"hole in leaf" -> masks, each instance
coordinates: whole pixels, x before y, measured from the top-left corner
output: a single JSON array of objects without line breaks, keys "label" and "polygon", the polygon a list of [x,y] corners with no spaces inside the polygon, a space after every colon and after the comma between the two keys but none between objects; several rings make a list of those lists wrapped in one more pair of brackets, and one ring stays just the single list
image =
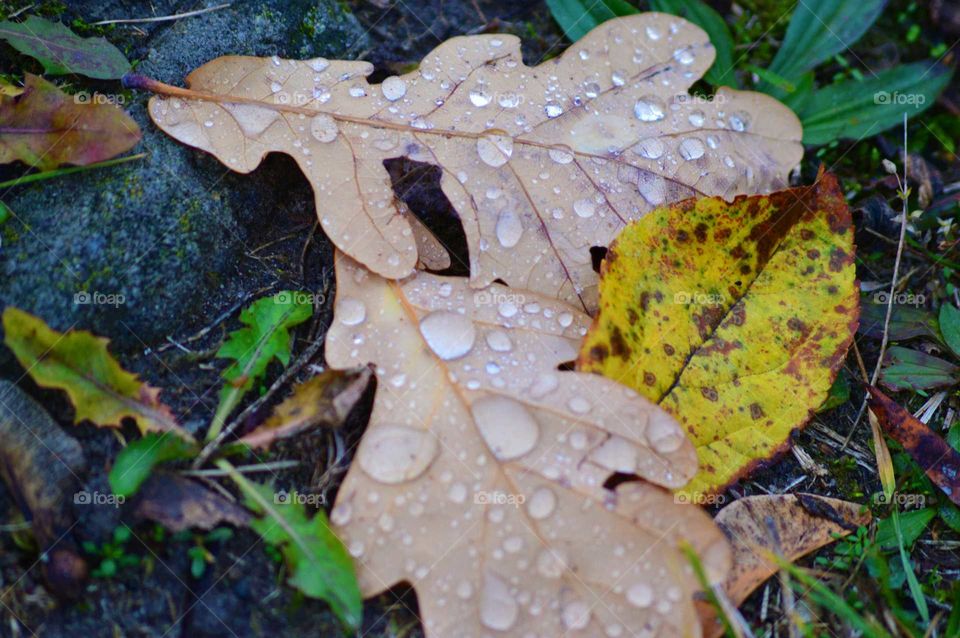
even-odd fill
[{"label": "hole in leaf", "polygon": [[590,248],[590,252],[592,263],[592,267],[595,272],[599,274],[600,270],[601,264],[607,253],[608,248],[600,246],[594,246]]},{"label": "hole in leaf", "polygon": [[416,217],[427,227],[450,254],[451,266],[437,274],[451,276],[469,276],[469,254],[466,237],[459,217],[440,187],[441,169],[436,166],[403,158],[393,158],[382,162],[390,176],[394,191]]}]

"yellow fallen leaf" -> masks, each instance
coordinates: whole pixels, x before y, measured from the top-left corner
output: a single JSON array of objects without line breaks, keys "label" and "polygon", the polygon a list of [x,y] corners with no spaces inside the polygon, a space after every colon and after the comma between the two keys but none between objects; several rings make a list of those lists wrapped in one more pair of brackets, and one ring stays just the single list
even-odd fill
[{"label": "yellow fallen leaf", "polygon": [[[369,424],[338,495],[330,518],[355,560],[362,592],[369,597],[405,580],[416,588],[426,635],[430,638],[457,636],[559,636],[578,629],[585,635],[624,635],[701,636],[692,595],[700,587],[680,547],[685,540],[695,548],[714,582],[722,581],[729,566],[729,546],[702,508],[682,503],[663,487],[682,486],[697,469],[694,449],[670,416],[628,389],[600,376],[556,369],[573,357],[591,319],[560,300],[500,285],[472,291],[466,280],[421,273],[401,281],[387,281],[344,256],[338,257],[334,319],[325,343],[329,365],[340,370],[374,362],[378,387]],[[604,487],[618,472],[633,473],[646,480]]]},{"label": "yellow fallen leaf", "polygon": [[712,99],[689,95],[687,90],[712,64],[716,53],[704,30],[680,18],[655,12],[608,20],[567,49],[563,55],[532,68],[523,63],[519,38],[506,34],[477,35],[450,39],[425,57],[417,70],[370,85],[366,79],[375,67],[364,61],[295,60],[231,56],[218,58],[191,72],[186,90],[135,76],[127,84],[161,93],[150,101],[149,112],[157,126],[180,141],[211,153],[235,172],[251,172],[269,152],[292,155],[313,186],[320,225],[337,247],[385,278],[402,278],[415,269],[422,228],[411,230],[410,215],[397,206],[384,160],[403,157],[441,167],[443,192],[459,214],[468,244],[472,285],[479,288],[498,280],[595,309],[597,277],[591,266],[590,247],[608,245],[624,225],[660,205],[693,196],[767,192],[785,186],[788,173],[802,159],[801,124],[789,109],[765,94],[720,88]]},{"label": "yellow fallen leaf", "polygon": [[787,446],[791,430],[801,427],[825,398],[855,332],[858,318],[858,297],[855,285],[853,231],[849,211],[835,177],[826,173],[812,186],[780,191],[767,196],[739,197],[731,205],[718,198],[692,200],[659,210],[628,227],[612,246],[601,271],[600,313],[582,347],[577,368],[604,374],[633,388],[675,416],[696,444],[701,467],[698,476],[683,490],[692,497],[719,489]]}]

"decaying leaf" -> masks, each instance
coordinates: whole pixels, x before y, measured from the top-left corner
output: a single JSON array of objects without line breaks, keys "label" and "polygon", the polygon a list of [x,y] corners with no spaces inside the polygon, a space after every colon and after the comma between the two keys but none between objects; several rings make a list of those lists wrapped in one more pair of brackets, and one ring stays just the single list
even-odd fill
[{"label": "decaying leaf", "polygon": [[0,38],[6,41],[17,50],[40,61],[47,75],[62,75],[74,73],[97,79],[117,79],[130,70],[130,64],[118,49],[103,38],[82,38],[60,23],[52,22],[36,16],[30,16],[22,22],[0,21]]},{"label": "decaying leaf", "polygon": [[136,375],[125,371],[107,350],[108,340],[78,329],[60,333],[48,327],[42,320],[9,305],[2,316],[6,344],[37,384],[66,391],[75,409],[75,423],[88,420],[99,426],[119,427],[124,418],[134,418],[143,434],[150,430],[175,432],[187,439],[191,436],[178,425],[170,409],[159,400],[159,390],[139,381]]},{"label": "decaying leaf", "polygon": [[717,198],[690,200],[658,211],[630,225],[612,246],[602,266],[599,316],[581,348],[578,368],[598,372],[633,388],[677,418],[697,446],[701,472],[685,490],[692,494],[717,490],[787,445],[791,430],[802,426],[826,397],[856,330],[858,313],[851,217],[835,177],[825,174],[812,186],[780,191],[769,196],[739,197],[731,205]]},{"label": "decaying leaf", "polygon": [[246,509],[194,481],[176,474],[165,472],[155,472],[146,480],[132,505],[134,517],[138,520],[150,520],[161,524],[169,530],[176,532],[192,528],[210,530],[221,524],[231,524],[237,526],[246,526],[252,518]]},{"label": "decaying leaf", "polygon": [[45,580],[53,593],[63,597],[72,597],[81,595],[87,572],[87,566],[71,533],[76,521],[70,508],[79,493],[78,477],[86,468],[83,451],[79,443],[63,431],[42,407],[12,383],[0,379],[0,476],[6,484],[13,499],[29,521],[39,549],[47,554],[42,566]]},{"label": "decaying leaf", "polygon": [[787,173],[802,158],[800,123],[790,110],[766,95],[721,88],[712,100],[689,96],[687,89],[710,67],[716,54],[704,31],[685,20],[664,14],[649,13],[607,21],[556,58],[533,68],[523,64],[518,37],[497,34],[456,37],[442,44],[423,60],[418,70],[370,85],[373,64],[358,61],[294,60],[229,56],[216,59],[189,74],[187,91],[134,75],[126,83],[166,95],[150,100],[153,122],[176,139],[212,153],[233,171],[250,172],[272,151],[292,155],[313,185],[321,227],[339,248],[385,278],[409,276],[417,261],[417,246],[407,218],[397,210],[384,160],[403,156],[442,168],[441,188],[460,216],[468,243],[472,284],[479,288],[499,279],[509,284],[595,308],[597,278],[591,266],[590,247],[608,245],[625,224],[657,206],[700,194],[729,196],[768,191],[785,186]]},{"label": "decaying leaf", "polygon": [[278,405],[269,419],[241,438],[240,442],[252,447],[266,447],[276,440],[290,437],[321,424],[339,427],[367,388],[371,375],[367,367],[358,372],[347,372],[336,370],[328,370],[295,387],[291,396]]},{"label": "decaying leaf", "polygon": [[[664,487],[681,487],[696,471],[695,450],[671,417],[629,389],[597,375],[557,370],[558,365],[573,358],[590,318],[560,300],[500,285],[472,291],[465,278],[447,278],[421,273],[402,281],[385,280],[342,255],[338,260],[334,321],[326,340],[326,360],[337,369],[375,362],[378,386],[371,420],[330,516],[357,563],[362,592],[370,596],[404,580],[415,586],[427,637],[539,634],[556,637],[576,628],[595,636],[605,631],[677,636],[700,636],[691,596],[699,586],[678,544],[689,541],[715,581],[722,580],[729,564],[729,551],[721,534],[701,508],[678,503]],[[637,475],[645,480],[604,487],[618,472]]]},{"label": "decaying leaf", "polygon": [[128,150],[137,144],[141,135],[138,125],[121,109],[111,104],[87,103],[61,91],[57,87],[37,76],[26,74],[24,91],[11,97],[0,92],[0,164],[19,161],[40,169],[51,169],[63,164],[86,165],[105,160]]},{"label": "decaying leaf", "polygon": [[[868,524],[872,517],[863,505],[817,495],[800,493],[792,494],[751,496],[739,499],[723,508],[714,519],[731,543],[733,550],[733,567],[722,588],[733,605],[739,606],[758,587],[779,570],[771,556],[780,556],[789,563],[856,530],[859,526]],[[711,610],[701,607],[704,623],[704,633],[708,638],[719,637],[723,631]]]},{"label": "decaying leaf", "polygon": [[924,471],[934,484],[946,494],[948,498],[956,504],[960,506],[960,455],[941,437],[916,418],[877,389],[871,386],[866,386],[870,396],[870,408],[876,416],[883,431],[899,443]]}]

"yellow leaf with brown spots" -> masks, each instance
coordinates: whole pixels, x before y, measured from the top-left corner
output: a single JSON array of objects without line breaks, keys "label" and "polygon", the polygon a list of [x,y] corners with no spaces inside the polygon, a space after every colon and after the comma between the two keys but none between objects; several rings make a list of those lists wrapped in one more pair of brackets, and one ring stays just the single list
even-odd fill
[{"label": "yellow leaf with brown spots", "polygon": [[582,346],[578,362],[579,370],[599,372],[635,389],[678,419],[697,447],[701,470],[683,492],[692,496],[716,491],[788,446],[792,430],[802,427],[825,398],[856,330],[859,312],[855,281],[853,230],[850,214],[835,177],[824,173],[813,186],[778,191],[768,196],[737,197],[731,204],[717,197],[691,200],[659,209],[627,227],[611,247],[601,271],[600,312]]}]

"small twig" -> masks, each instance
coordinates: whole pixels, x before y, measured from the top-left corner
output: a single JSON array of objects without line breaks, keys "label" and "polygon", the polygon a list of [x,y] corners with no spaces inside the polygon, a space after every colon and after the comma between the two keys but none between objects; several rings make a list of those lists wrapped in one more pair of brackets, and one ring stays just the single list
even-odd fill
[{"label": "small twig", "polygon": [[[902,202],[901,226],[889,293],[879,354],[874,370],[870,378],[870,385],[875,385],[882,367],[884,355],[889,339],[889,326],[892,316],[893,302],[897,288],[899,271],[906,238],[906,232],[908,220],[908,171],[907,167],[908,157],[907,145],[908,141],[907,118],[906,112],[903,114],[903,182],[897,176]],[[856,418],[844,443],[844,449],[854,434],[866,409],[868,395],[865,395]]]},{"label": "small twig", "polygon": [[194,470],[200,468],[235,430],[244,422],[246,418],[266,402],[313,358],[323,344],[323,340],[317,340],[310,345],[293,364],[288,367],[263,395],[253,402],[239,414],[225,427],[216,431],[214,437],[210,439],[191,465]]},{"label": "small twig", "polygon": [[224,3],[215,6],[177,14],[148,18],[116,19],[106,20],[90,23],[94,26],[117,24],[150,23],[176,20],[178,19],[192,17],[214,11],[230,7],[232,3]]},{"label": "small twig", "polygon": [[[279,461],[253,464],[240,466],[236,466],[237,471],[243,473],[251,473],[282,470],[299,466],[301,462],[294,460]],[[185,470],[180,473],[185,476],[214,478],[212,477],[217,477],[228,476],[228,472],[221,469],[214,469]]]},{"label": "small twig", "polygon": [[0,188],[6,189],[25,184],[99,168],[103,168],[141,159],[148,155],[145,153],[139,153],[134,155],[126,156],[82,166],[77,166],[34,173],[0,183]]}]

